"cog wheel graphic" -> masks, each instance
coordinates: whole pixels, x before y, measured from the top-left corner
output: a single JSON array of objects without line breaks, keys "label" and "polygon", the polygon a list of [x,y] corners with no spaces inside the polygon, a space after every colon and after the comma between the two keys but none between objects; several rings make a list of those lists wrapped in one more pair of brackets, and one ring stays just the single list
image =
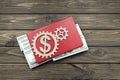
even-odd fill
[{"label": "cog wheel graphic", "polygon": [[66,39],[68,35],[68,30],[65,28],[59,27],[61,28],[57,28],[56,32],[55,30],[55,35],[57,39],[61,41]]},{"label": "cog wheel graphic", "polygon": [[[32,41],[32,48],[34,53],[35,51],[35,55],[37,55],[39,57],[46,58],[50,57],[56,53],[54,52],[57,52],[58,47],[59,43],[58,45],[58,41],[55,36],[55,35],[50,32],[46,31],[48,32],[43,32],[45,31],[41,32],[40,32],[35,35],[33,40]],[[43,51],[43,53],[38,50],[36,46],[36,43],[37,39],[41,36],[49,36],[53,39],[54,43],[54,47],[51,51],[47,53],[46,52],[44,53]]]}]

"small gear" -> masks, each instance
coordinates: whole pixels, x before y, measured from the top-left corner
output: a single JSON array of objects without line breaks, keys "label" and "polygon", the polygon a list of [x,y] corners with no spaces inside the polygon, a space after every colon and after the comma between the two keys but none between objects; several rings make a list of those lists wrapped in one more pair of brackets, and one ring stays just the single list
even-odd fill
[{"label": "small gear", "polygon": [[[55,51],[56,53],[58,48],[59,43],[58,45],[58,41],[55,36],[55,35],[50,32],[46,31],[48,32],[43,32],[45,31],[41,32],[40,32],[36,34],[37,35],[33,37],[35,38],[32,40],[32,46],[33,52],[36,52],[34,53],[40,57],[45,58],[52,57],[50,56],[54,55]],[[50,36],[54,41],[54,46],[53,50],[46,54],[47,53],[43,53],[39,51],[38,50],[36,47],[36,43],[37,39],[41,36]]]},{"label": "small gear", "polygon": [[59,27],[61,28],[57,28],[56,32],[55,30],[55,35],[57,38],[57,39],[62,41],[64,39],[65,40],[67,38],[68,34],[68,30],[65,28]]}]

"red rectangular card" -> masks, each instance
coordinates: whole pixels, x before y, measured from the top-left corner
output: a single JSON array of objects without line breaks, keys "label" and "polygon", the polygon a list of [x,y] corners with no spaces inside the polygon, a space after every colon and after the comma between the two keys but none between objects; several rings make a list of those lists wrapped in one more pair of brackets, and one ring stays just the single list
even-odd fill
[{"label": "red rectangular card", "polygon": [[29,32],[27,33],[28,39],[30,43],[30,45],[32,48],[32,50],[34,54],[37,64],[38,63],[51,59],[52,59],[52,58],[69,51],[84,45],[83,44],[82,41],[76,28],[76,26],[72,17],[68,17],[66,18],[61,20],[50,24],[37,29]]}]

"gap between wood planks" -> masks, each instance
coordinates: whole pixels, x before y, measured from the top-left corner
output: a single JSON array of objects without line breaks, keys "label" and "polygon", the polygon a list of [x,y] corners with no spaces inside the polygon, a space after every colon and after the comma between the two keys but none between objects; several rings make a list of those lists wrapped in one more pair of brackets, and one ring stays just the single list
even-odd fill
[{"label": "gap between wood planks", "polygon": [[31,15],[27,14],[29,15],[0,15],[0,29],[3,30],[30,30],[40,28],[40,26],[45,26],[43,25],[49,24],[53,22],[57,21],[64,18],[68,16],[73,16],[76,23],[78,23],[81,27],[82,30],[118,30],[120,29],[119,24],[120,26],[120,15],[118,14],[86,14],[88,15],[84,14],[86,15],[82,14],[62,14],[64,15],[59,14],[55,15],[51,14],[47,15],[49,14],[41,15]]},{"label": "gap between wood planks", "polygon": [[[77,64],[82,63],[80,64],[86,63],[90,64],[95,63],[100,63],[98,64],[106,63],[110,63],[108,64],[115,63],[120,63],[120,58],[119,60],[120,56],[119,53],[120,47],[89,47],[89,50],[85,52],[79,53],[73,56],[54,62],[57,63],[62,63],[60,64],[69,63],[75,63]],[[10,63],[14,63],[18,64],[16,63],[21,63],[22,65],[22,63],[26,64],[24,63],[28,64],[27,63],[22,52],[20,51],[19,47],[0,47],[0,61],[1,61],[0,63],[8,64]],[[52,62],[53,61],[47,63],[53,64]]]}]

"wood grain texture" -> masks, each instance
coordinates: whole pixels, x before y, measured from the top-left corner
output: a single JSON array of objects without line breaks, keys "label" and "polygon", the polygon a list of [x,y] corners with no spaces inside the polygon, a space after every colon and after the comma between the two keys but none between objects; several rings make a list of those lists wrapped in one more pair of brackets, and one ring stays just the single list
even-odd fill
[{"label": "wood grain texture", "polygon": [[19,80],[20,79],[24,80],[28,79],[32,80],[45,79],[49,80],[50,79],[70,79],[68,80],[75,79],[73,80],[78,79],[119,79],[120,77],[120,73],[119,68],[120,70],[120,64],[48,64],[44,65],[32,70],[30,70],[26,64],[0,64],[0,79],[15,79]]},{"label": "wood grain texture", "polygon": [[[120,79],[120,0],[0,0],[0,80],[37,80],[41,79],[46,80],[52,80],[57,79],[64,80],[68,79],[73,80],[88,79],[92,80],[97,79]],[[39,26],[42,26],[58,20],[68,16],[73,16],[76,23],[80,25],[83,32],[85,36],[89,46],[89,50],[86,52],[81,53],[62,60],[54,62],[51,61],[32,70],[30,70],[24,57],[18,46],[18,44],[16,40],[16,37],[26,33],[27,32],[31,30],[39,28]]]},{"label": "wood grain texture", "polygon": [[[85,36],[89,46],[120,46],[120,30],[83,30],[83,32]],[[5,46],[9,47],[9,46],[13,47],[14,46],[18,46],[16,39],[16,37],[24,34],[29,31],[27,30],[28,31],[24,30],[16,30],[18,31],[14,30],[10,30],[12,31],[0,31],[1,36],[0,37],[0,46]]]},{"label": "wood grain texture", "polygon": [[[63,59],[59,61],[53,62],[52,61],[47,63],[48,64],[54,63],[55,64],[61,63],[61,64],[65,63],[63,64],[68,63],[78,63],[76,64],[81,63],[95,63],[93,64],[98,63],[105,63],[103,64],[108,63],[120,63],[120,56],[119,52],[120,54],[119,50],[120,52],[120,47],[89,47],[89,51],[88,51],[81,53],[78,54],[67,58]],[[11,64],[16,64],[27,63],[23,54],[20,50],[19,47],[0,47],[0,64],[5,63],[5,64],[9,64],[13,63]]]},{"label": "wood grain texture", "polygon": [[96,30],[97,28],[97,30],[102,29],[104,30],[107,29],[105,30],[109,29],[113,30],[114,29],[120,29],[120,15],[118,14],[37,14],[39,15],[35,14],[33,15],[27,14],[19,15],[15,14],[17,15],[0,15],[0,30],[9,30],[16,29],[14,30],[24,29],[22,30],[29,29],[34,29],[39,28],[39,27],[50,23],[64,18],[68,16],[73,16],[76,23],[78,23],[81,27],[81,29],[86,29],[84,30],[90,29],[88,30],[92,29]]},{"label": "wood grain texture", "polygon": [[0,0],[1,4],[0,2],[0,13],[120,13],[120,9],[119,4],[120,6],[120,0],[102,0],[104,1],[98,0],[74,0],[76,1],[72,0],[45,0],[19,0],[20,1],[16,0]]}]

